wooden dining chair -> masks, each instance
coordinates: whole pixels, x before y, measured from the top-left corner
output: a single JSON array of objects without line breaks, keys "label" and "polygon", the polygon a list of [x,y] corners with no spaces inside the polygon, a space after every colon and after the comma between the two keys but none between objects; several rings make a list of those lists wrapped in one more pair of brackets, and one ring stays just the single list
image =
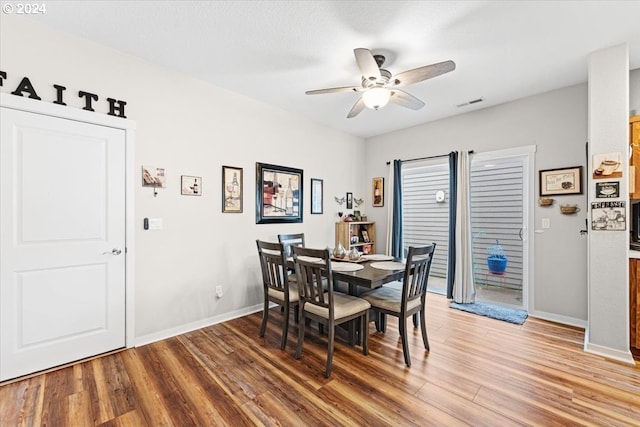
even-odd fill
[{"label": "wooden dining chair", "polygon": [[296,355],[296,359],[301,357],[305,333],[306,319],[311,319],[327,327],[328,345],[325,377],[329,378],[331,372],[334,347],[335,329],[337,325],[357,319],[361,319],[361,342],[363,353],[368,355],[368,329],[370,304],[366,300],[339,292],[333,290],[332,286],[325,286],[326,280],[330,283],[332,282],[332,273],[329,249],[315,249],[293,246],[292,249],[297,277],[300,302],[299,309],[299,316],[298,341]]},{"label": "wooden dining chair", "polygon": [[[379,288],[363,293],[360,297],[368,301],[373,309],[380,314],[382,319],[388,314],[399,318],[399,329],[402,341],[404,358],[407,366],[411,366],[408,342],[407,325],[407,318],[418,313],[424,348],[429,351],[429,344],[427,334],[425,318],[425,302],[428,279],[436,244],[434,243],[428,246],[418,247],[409,247],[402,286],[385,285]],[[418,326],[414,322],[414,327]],[[380,321],[384,324],[385,320]]]},{"label": "wooden dining chair", "polygon": [[260,333],[260,338],[265,335],[269,314],[269,306],[271,301],[282,307],[284,313],[283,330],[281,342],[281,349],[285,350],[289,324],[289,314],[291,309],[295,310],[295,316],[297,320],[297,311],[299,303],[299,293],[295,283],[289,283],[289,276],[287,273],[286,260],[282,244],[256,240],[262,273],[263,280],[264,298],[263,318]]},{"label": "wooden dining chair", "polygon": [[[299,233],[295,234],[278,234],[278,240],[283,246],[285,254],[285,258],[289,259],[293,256],[291,249],[292,246],[298,246],[305,247],[305,238],[304,233]],[[290,282],[296,282],[297,278],[295,274],[295,270],[290,269],[289,272],[290,273],[289,278]]]},{"label": "wooden dining chair", "polygon": [[305,247],[305,237],[304,233],[299,233],[297,234],[279,234],[278,239],[279,243],[283,245],[286,257],[291,257],[292,255],[291,246],[298,246]]}]

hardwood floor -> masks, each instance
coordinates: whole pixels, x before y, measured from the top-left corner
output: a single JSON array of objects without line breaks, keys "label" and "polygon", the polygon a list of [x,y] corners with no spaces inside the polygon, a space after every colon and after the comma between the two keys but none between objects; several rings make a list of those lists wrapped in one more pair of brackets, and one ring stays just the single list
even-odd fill
[{"label": "hardwood floor", "polygon": [[445,297],[429,293],[427,319],[431,351],[423,351],[419,329],[410,328],[412,368],[405,368],[396,322],[389,318],[387,334],[376,333],[371,323],[369,355],[365,357],[360,350],[337,341],[331,379],[323,378],[327,342],[314,331],[307,332],[302,359],[294,360],[297,328],[292,326],[286,351],[280,351],[281,313],[272,309],[269,327],[263,340],[258,336],[261,312],[152,344],[102,357],[5,385],[0,388],[0,425],[5,426],[240,426],[244,425],[327,426],[430,426],[516,426],[525,425],[548,426],[588,425],[593,426],[640,426],[640,367],[626,365],[582,352],[584,331],[530,318],[520,326],[449,309]]}]

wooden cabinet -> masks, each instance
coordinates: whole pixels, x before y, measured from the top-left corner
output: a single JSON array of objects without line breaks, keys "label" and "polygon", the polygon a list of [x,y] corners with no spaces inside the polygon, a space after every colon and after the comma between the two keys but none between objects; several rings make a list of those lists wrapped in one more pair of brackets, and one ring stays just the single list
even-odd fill
[{"label": "wooden cabinet", "polygon": [[640,199],[640,116],[630,116],[629,131],[630,144],[633,150],[630,162],[631,168],[630,167],[629,190],[631,199]]},{"label": "wooden cabinet", "polygon": [[342,244],[348,252],[354,247],[360,252],[365,253],[375,253],[376,237],[375,222],[348,222],[343,221],[335,223],[335,245]]},{"label": "wooden cabinet", "polygon": [[630,297],[630,345],[635,348],[640,349],[640,259],[629,259]]}]

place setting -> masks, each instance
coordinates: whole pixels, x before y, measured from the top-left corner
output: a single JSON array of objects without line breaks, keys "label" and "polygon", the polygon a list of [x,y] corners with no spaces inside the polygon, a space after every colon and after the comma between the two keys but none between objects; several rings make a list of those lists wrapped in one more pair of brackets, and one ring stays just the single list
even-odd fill
[{"label": "place setting", "polygon": [[337,261],[339,262],[332,261],[331,263],[331,267],[333,271],[344,272],[353,272],[358,271],[364,269],[364,266],[360,264],[354,263],[343,262]]},{"label": "place setting", "polygon": [[405,263],[396,261],[384,261],[380,262],[374,262],[369,265],[373,268],[384,270],[401,270],[405,269]]},{"label": "place setting", "polygon": [[394,257],[392,256],[381,254],[366,254],[361,256],[361,258],[368,261],[390,261],[394,259]]}]

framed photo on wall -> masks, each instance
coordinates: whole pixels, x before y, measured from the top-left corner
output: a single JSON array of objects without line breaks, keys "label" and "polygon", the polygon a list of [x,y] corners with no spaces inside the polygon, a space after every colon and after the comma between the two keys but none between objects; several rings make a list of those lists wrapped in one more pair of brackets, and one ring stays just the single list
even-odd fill
[{"label": "framed photo on wall", "polygon": [[303,170],[294,168],[261,163],[256,163],[256,224],[275,223],[301,223],[303,216]]},{"label": "framed photo on wall", "polygon": [[373,207],[384,207],[384,177],[377,177],[372,179],[372,203]]},{"label": "framed photo on wall", "polygon": [[192,176],[188,176],[182,175],[181,178],[181,194],[184,195],[200,196],[202,193],[202,181],[201,177]]},{"label": "framed photo on wall", "polygon": [[323,214],[323,180],[321,179],[311,178],[311,214]]},{"label": "framed photo on wall", "polygon": [[222,166],[222,213],[243,213],[243,169],[229,166]]},{"label": "framed photo on wall", "polygon": [[575,167],[559,169],[539,170],[540,184],[540,196],[562,195],[577,194],[582,194],[582,166]]},{"label": "framed photo on wall", "polygon": [[351,192],[347,192],[346,195],[346,209],[352,209],[353,207],[353,195]]}]

